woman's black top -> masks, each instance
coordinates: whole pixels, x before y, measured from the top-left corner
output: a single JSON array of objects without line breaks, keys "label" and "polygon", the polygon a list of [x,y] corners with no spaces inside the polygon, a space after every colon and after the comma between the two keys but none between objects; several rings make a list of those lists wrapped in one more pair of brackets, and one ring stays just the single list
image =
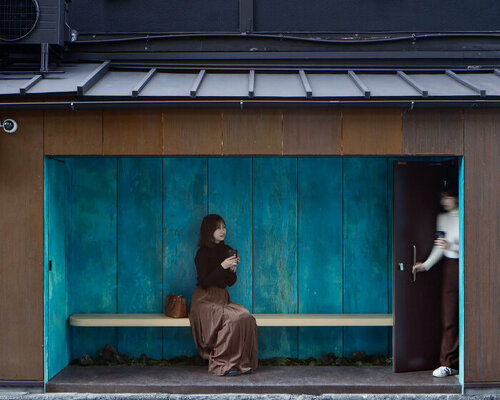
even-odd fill
[{"label": "woman's black top", "polygon": [[196,269],[197,267],[198,286],[199,286],[205,289],[211,286],[223,288],[234,285],[237,279],[236,274],[229,269],[225,270],[220,263],[230,256],[229,255],[228,251],[232,248],[224,243],[224,241],[209,247],[200,247],[197,252],[195,259]]}]

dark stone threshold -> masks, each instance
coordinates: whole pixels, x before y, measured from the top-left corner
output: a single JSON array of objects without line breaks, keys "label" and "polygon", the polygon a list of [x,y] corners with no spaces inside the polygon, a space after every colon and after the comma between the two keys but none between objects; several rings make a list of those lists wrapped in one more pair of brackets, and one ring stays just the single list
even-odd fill
[{"label": "dark stone threshold", "polygon": [[0,387],[42,387],[43,389],[44,383],[43,381],[35,381],[15,380],[0,380]]},{"label": "dark stone threshold", "polygon": [[208,373],[206,367],[192,366],[166,367],[117,367],[95,366],[90,367],[68,366],[46,384],[46,392],[98,393],[151,393],[196,394],[246,393],[251,394],[302,394],[319,395],[327,393],[332,394],[402,394],[407,393],[418,394],[429,393],[456,394],[462,392],[457,376],[440,379],[432,377],[431,371],[404,373],[392,373],[392,367],[379,366],[359,367],[287,366],[283,367],[267,366],[258,368],[253,374],[234,377],[219,377]]}]

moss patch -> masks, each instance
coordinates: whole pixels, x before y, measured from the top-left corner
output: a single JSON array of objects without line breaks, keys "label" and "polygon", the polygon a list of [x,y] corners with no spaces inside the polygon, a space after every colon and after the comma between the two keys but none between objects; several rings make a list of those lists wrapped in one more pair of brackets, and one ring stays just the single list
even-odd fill
[{"label": "moss patch", "polygon": [[[197,355],[193,357],[183,356],[165,360],[152,359],[143,354],[137,359],[131,358],[127,355],[118,353],[111,345],[107,345],[100,350],[98,358],[94,360],[90,356],[85,354],[79,359],[73,360],[70,364],[83,366],[94,365],[117,366],[134,366],[138,367],[155,366],[207,366],[208,362]],[[388,366],[392,365],[392,358],[381,356],[369,356],[362,352],[357,352],[348,357],[338,357],[333,353],[327,354],[320,358],[312,358],[302,359],[283,357],[278,357],[267,359],[259,359],[259,366]]]}]

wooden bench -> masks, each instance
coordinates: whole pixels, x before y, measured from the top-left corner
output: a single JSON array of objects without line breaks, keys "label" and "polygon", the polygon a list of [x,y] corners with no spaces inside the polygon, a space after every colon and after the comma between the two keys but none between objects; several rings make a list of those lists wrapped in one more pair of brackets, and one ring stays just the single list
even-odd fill
[{"label": "wooden bench", "polygon": [[[310,327],[315,326],[393,326],[393,318],[392,314],[253,314],[256,320],[258,326],[276,327],[291,326],[306,326]],[[69,325],[81,327],[190,327],[189,318],[172,318],[160,313],[132,314],[75,314],[69,317]]]}]

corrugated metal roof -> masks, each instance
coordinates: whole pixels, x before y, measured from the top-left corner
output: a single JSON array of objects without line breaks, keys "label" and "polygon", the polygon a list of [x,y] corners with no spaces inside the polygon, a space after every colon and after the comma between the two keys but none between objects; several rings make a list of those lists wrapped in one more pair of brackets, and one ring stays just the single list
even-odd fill
[{"label": "corrugated metal roof", "polygon": [[500,70],[458,71],[402,71],[394,70],[377,72],[356,71],[294,70],[272,71],[240,71],[194,70],[172,71],[167,69],[127,68],[114,67],[108,63],[103,64],[83,64],[62,66],[57,73],[46,73],[42,75],[34,73],[12,74],[0,73],[0,96],[31,95],[78,95],[82,99],[107,98],[170,99],[282,99],[286,98],[295,99],[342,100],[371,99],[438,99],[442,98],[491,99],[500,97]]}]

